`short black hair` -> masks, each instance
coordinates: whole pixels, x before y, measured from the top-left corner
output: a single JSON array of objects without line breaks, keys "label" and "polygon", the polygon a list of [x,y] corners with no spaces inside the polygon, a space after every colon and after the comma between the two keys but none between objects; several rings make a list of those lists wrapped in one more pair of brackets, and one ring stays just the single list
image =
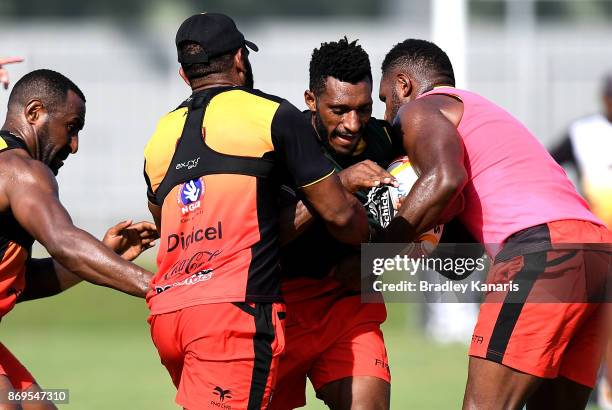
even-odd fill
[{"label": "short black hair", "polygon": [[[214,74],[226,72],[232,67],[233,61],[233,57],[238,49],[236,49],[228,53],[218,56],[212,58],[206,63],[180,64],[184,72],[190,82]],[[189,41],[185,41],[179,44],[178,51],[179,56],[189,56],[198,54],[204,51],[199,43]]]},{"label": "short black hair", "polygon": [[332,42],[322,43],[320,47],[313,50],[309,69],[310,76],[309,83],[310,90],[317,94],[321,94],[324,90],[327,77],[332,77],[340,81],[355,84],[366,79],[372,82],[372,77],[369,56],[361,46],[357,44],[357,40],[349,42],[346,36],[336,42]]},{"label": "short black hair", "polygon": [[9,97],[8,104],[8,109],[25,106],[31,99],[40,99],[46,107],[49,112],[53,112],[56,108],[64,103],[70,90],[74,92],[84,103],[86,100],[84,94],[75,83],[62,74],[52,70],[46,69],[40,69],[31,72],[23,76],[20,80],[16,82]]},{"label": "short black hair", "polygon": [[452,65],[448,56],[444,51],[435,44],[426,40],[412,39],[408,39],[397,44],[388,52],[383,61],[382,66],[383,76],[391,70],[400,67],[410,72],[422,81],[455,85],[455,80]]}]

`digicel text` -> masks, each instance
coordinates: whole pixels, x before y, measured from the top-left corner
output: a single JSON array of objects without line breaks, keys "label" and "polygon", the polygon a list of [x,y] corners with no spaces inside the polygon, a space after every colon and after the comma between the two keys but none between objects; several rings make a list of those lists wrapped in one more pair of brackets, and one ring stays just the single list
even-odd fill
[{"label": "digicel text", "polygon": [[192,243],[208,240],[222,239],[222,225],[219,220],[216,227],[209,227],[202,229],[192,230],[190,234],[184,235],[184,233],[167,235],[167,251],[171,252],[177,248],[180,244],[182,250],[188,249]]}]

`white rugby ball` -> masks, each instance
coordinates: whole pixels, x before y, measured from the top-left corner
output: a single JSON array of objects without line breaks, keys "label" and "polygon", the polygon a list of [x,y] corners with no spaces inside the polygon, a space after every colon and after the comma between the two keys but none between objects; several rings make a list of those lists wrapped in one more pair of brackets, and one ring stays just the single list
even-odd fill
[{"label": "white rugby ball", "polygon": [[[392,206],[391,212],[393,217],[398,212],[400,199],[407,196],[418,177],[408,158],[409,157],[402,157],[393,161],[386,170],[396,178],[399,184],[398,188],[391,186],[389,188],[389,193]],[[421,248],[427,253],[431,253],[435,249],[439,242],[443,231],[443,225],[438,225],[421,235],[413,242],[421,244]]]}]

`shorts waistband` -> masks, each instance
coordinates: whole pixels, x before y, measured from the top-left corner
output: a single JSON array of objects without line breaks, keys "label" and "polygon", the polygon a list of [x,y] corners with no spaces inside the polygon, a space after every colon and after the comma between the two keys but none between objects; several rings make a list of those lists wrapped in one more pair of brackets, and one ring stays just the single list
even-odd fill
[{"label": "shorts waistband", "polygon": [[544,223],[521,230],[513,234],[506,239],[502,248],[495,258],[495,263],[507,261],[517,256],[533,253],[548,251],[552,249],[550,230],[548,224]]}]

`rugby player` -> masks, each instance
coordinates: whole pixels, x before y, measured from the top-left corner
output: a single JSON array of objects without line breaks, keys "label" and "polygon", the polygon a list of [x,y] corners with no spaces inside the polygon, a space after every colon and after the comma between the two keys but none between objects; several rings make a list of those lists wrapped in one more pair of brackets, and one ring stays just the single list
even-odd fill
[{"label": "rugby player", "polygon": [[245,39],[231,18],[223,14],[205,13],[192,16],[183,22],[176,35],[180,74],[194,93],[179,107],[162,118],[145,149],[145,178],[148,185],[149,207],[161,233],[161,244],[158,256],[159,269],[147,298],[151,313],[150,323],[153,342],[178,391],[176,402],[187,409],[230,406],[237,409],[259,409],[268,407],[276,381],[278,359],[284,348],[283,324],[284,311],[280,295],[278,229],[280,180],[288,173],[334,237],[353,246],[368,240],[369,229],[364,208],[341,184],[332,164],[321,154],[314,129],[302,113],[285,100],[253,89],[253,75],[248,56],[248,48],[257,52],[257,47]]},{"label": "rugby player", "polygon": [[[612,240],[611,234],[591,212],[564,173],[530,132],[508,113],[477,94],[455,88],[452,66],[446,54],[434,44],[421,40],[409,39],[394,46],[383,60],[380,98],[386,105],[386,117],[402,129],[404,148],[421,174],[396,217],[383,235],[385,241],[410,242],[418,234],[456,215],[472,235],[481,242],[494,261],[487,280],[491,283],[505,283],[509,279],[522,283],[521,291],[516,294],[488,295],[481,309],[471,344],[467,385],[463,405],[463,409],[520,409],[526,404],[528,409],[583,409],[594,384],[603,344],[603,304],[570,302],[587,302],[584,282],[597,291],[604,290],[610,266],[609,244]],[[582,293],[585,298],[557,303],[539,303],[530,294],[541,295],[550,282],[564,289]],[[557,250],[559,243],[575,244],[602,243],[607,252],[584,249]]]},{"label": "rugby player", "polygon": [[[284,278],[282,290],[287,309],[285,338],[286,349],[279,363],[279,382],[270,408],[278,410],[291,409],[305,405],[306,377],[310,379],[318,397],[332,409],[388,409],[390,397],[390,375],[387,354],[380,326],[386,318],[385,304],[362,304],[359,293],[342,286],[333,276],[334,268],[347,255],[354,253],[354,249],[338,242],[328,233],[321,221],[314,219],[303,202],[296,203],[302,195],[296,195],[295,186],[283,186],[289,208],[283,214],[282,227],[297,226],[298,232],[281,232],[285,245],[281,251],[281,264]],[[349,42],[346,37],[337,41],[324,43],[311,54],[309,88],[304,95],[308,108],[304,115],[316,131],[324,153],[332,161],[344,186],[365,204],[368,189],[382,183],[392,184],[394,178],[384,169],[402,153],[401,139],[393,139],[387,123],[371,117],[372,109],[372,78],[369,57],[357,41]],[[371,217],[370,224],[378,225]]]},{"label": "rugby player", "polygon": [[[92,283],[117,289],[132,295],[144,297],[153,274],[123,259],[88,233],[74,226],[69,215],[59,201],[57,183],[54,177],[68,155],[77,151],[79,131],[83,128],[85,116],[85,98],[77,86],[62,74],[49,70],[37,70],[25,75],[16,83],[9,97],[6,120],[0,131],[0,318],[12,309],[16,302],[50,296],[69,288],[83,279]],[[110,228],[105,237],[105,243],[130,260],[152,245],[156,235],[155,227],[149,223],[132,224],[129,220]],[[0,343],[0,409],[20,408],[19,404],[6,402],[10,391],[40,391],[30,372]],[[35,239],[47,249],[52,258],[31,259],[31,248]],[[23,403],[23,408],[54,408],[50,402]]]}]

